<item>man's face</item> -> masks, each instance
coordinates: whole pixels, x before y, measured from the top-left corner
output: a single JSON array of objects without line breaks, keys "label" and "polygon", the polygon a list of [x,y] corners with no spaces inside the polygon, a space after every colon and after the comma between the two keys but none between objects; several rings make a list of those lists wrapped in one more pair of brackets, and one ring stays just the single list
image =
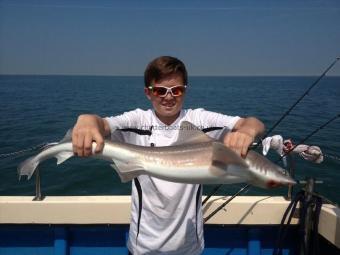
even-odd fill
[{"label": "man's face", "polygon": [[[147,97],[151,102],[158,118],[165,124],[169,125],[175,121],[179,114],[183,104],[184,99],[184,95],[174,97],[169,90],[165,97],[156,96],[147,88],[145,88],[145,93]],[[181,76],[176,74],[174,74],[158,81],[153,81],[151,85],[154,87],[162,86],[163,87],[169,88],[180,85],[184,86],[185,85]]]}]

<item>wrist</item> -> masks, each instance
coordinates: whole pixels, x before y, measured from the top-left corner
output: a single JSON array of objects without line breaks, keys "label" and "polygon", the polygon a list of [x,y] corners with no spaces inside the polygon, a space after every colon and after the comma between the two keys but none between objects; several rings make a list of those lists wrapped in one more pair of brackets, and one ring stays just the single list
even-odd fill
[{"label": "wrist", "polygon": [[105,118],[101,118],[102,123],[103,121],[104,136],[104,137],[108,137],[111,133],[111,129],[109,124],[107,120]]}]

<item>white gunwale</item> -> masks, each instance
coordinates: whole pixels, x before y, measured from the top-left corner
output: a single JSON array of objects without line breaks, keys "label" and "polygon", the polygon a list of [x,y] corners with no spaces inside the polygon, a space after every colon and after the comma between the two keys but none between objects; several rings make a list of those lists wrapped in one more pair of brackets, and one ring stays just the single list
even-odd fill
[{"label": "white gunwale", "polygon": [[[130,220],[130,196],[46,196],[43,201],[33,201],[33,196],[0,196],[0,224],[129,224]],[[207,222],[207,224],[240,225],[276,225],[280,224],[283,214],[289,203],[284,197],[278,196],[239,196],[234,199],[228,205]],[[319,233],[336,246],[340,248],[340,209],[330,204],[325,204],[322,208],[320,216],[319,229]],[[213,196],[204,208],[204,215],[206,216],[229,198],[225,196]],[[297,219],[293,218],[292,224],[297,224]]]}]

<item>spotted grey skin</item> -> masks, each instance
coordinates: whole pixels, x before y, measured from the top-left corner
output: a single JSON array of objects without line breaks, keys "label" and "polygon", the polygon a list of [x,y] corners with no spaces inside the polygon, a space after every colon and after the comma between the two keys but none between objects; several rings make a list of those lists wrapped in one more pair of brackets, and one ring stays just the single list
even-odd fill
[{"label": "spotted grey skin", "polygon": [[[102,152],[97,154],[93,153],[92,157],[105,160],[111,162],[113,167],[117,172],[123,182],[127,182],[140,175],[145,174],[165,180],[174,182],[200,184],[228,184],[245,182],[250,183],[256,186],[266,188],[282,185],[290,185],[296,183],[290,177],[283,174],[283,170],[258,153],[250,151],[245,159],[243,159],[220,142],[212,139],[199,130],[189,122],[183,122],[180,127],[178,139],[172,146],[158,147],[147,147],[129,144],[116,141],[106,141]],[[68,134],[68,138],[63,139],[59,144],[51,146],[35,156],[28,159],[19,165],[18,170],[19,177],[25,175],[31,177],[39,163],[50,158],[56,157],[58,165],[74,155],[72,144],[69,140],[70,134]],[[94,142],[92,148],[94,152],[96,145]]]}]

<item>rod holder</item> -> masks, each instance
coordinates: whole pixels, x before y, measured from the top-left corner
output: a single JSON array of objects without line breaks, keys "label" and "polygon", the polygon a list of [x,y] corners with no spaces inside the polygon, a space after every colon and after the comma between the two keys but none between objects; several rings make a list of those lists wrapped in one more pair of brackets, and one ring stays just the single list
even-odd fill
[{"label": "rod holder", "polygon": [[35,176],[36,184],[35,182],[36,186],[36,194],[34,198],[33,197],[33,201],[42,201],[44,198],[41,193],[41,180],[39,168],[37,167],[36,171],[34,172],[36,173]]},{"label": "rod holder", "polygon": [[[289,165],[288,170],[290,175],[294,180],[295,174],[295,163],[292,155],[290,154],[287,155],[288,167]],[[288,187],[287,199],[290,200],[292,199],[293,187],[294,186],[290,185]]]},{"label": "rod holder", "polygon": [[315,184],[315,179],[313,178],[307,178],[306,182],[305,191],[305,197],[306,201],[305,201],[308,206],[306,210],[305,222],[304,223],[304,230],[305,234],[303,239],[304,243],[304,244],[303,248],[302,246],[300,252],[301,255],[310,254],[310,247],[309,245],[311,241],[311,237],[313,226],[313,212],[315,208],[315,206],[309,202],[313,201],[312,200]]}]

